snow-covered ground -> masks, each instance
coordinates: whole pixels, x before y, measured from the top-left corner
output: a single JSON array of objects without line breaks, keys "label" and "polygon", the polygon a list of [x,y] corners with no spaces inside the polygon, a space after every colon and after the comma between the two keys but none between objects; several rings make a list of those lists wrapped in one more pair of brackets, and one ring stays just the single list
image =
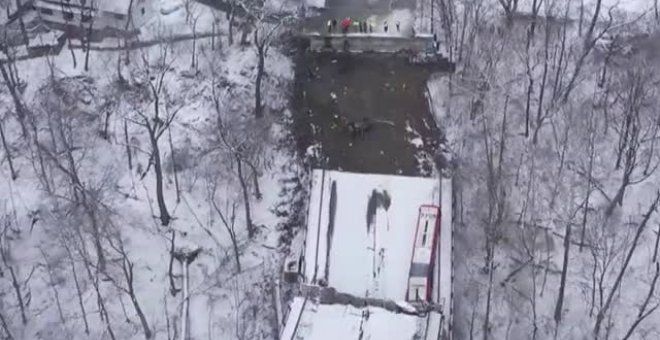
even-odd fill
[{"label": "snow-covered ground", "polygon": [[300,297],[295,297],[291,305],[291,314],[286,326],[281,334],[280,340],[292,340],[296,339],[315,340],[350,339],[388,340],[423,339],[426,331],[427,318],[393,313],[378,307],[358,308],[347,305],[324,305],[316,304],[313,300]]},{"label": "snow-covered ground", "polygon": [[[127,64],[125,51],[90,51],[88,72],[83,69],[86,57],[84,51],[63,49],[59,55],[16,62],[16,72],[27,87],[19,96],[30,113],[30,138],[23,138],[11,95],[3,83],[0,95],[0,116],[18,178],[12,181],[4,147],[0,152],[0,219],[5,229],[0,237],[5,277],[0,281],[0,316],[4,317],[0,337],[18,339],[144,339],[147,324],[153,339],[169,339],[186,327],[191,339],[249,339],[272,332],[273,309],[270,291],[281,266],[280,229],[287,218],[281,211],[290,209],[292,188],[301,174],[288,150],[277,147],[284,137],[289,85],[294,75],[291,61],[274,46],[268,52],[263,88],[266,116],[260,121],[253,118],[257,55],[253,46],[227,45],[225,15],[196,2],[193,15],[197,32],[211,32],[211,17],[220,19],[217,31],[223,33],[212,50],[210,39],[189,40],[171,44],[159,44],[130,52]],[[164,200],[172,219],[168,226],[161,226],[151,145],[145,121],[157,126],[176,113],[170,128],[163,131],[158,142],[162,165]],[[248,196],[242,196],[233,146],[222,143],[219,127],[226,126],[225,137],[252,150],[242,154]],[[193,21],[186,22],[183,8],[159,16],[168,30],[192,32]],[[187,270],[175,259],[170,269],[171,241],[175,235],[174,252],[201,250]],[[250,204],[251,219],[258,232],[252,240],[247,237],[245,207],[246,197]],[[160,88],[160,117],[142,120],[140,114],[153,117],[156,87]],[[19,283],[25,318],[8,272],[10,266]],[[105,270],[101,269],[94,239],[98,239],[105,255]],[[237,244],[236,253],[223,219],[234,228]],[[142,322],[130,294],[134,294],[146,323]],[[189,305],[189,318],[180,318],[185,300]],[[182,290],[187,272],[188,292],[172,293],[172,288]],[[92,220],[100,232],[95,238]],[[241,272],[234,256],[239,255]],[[257,182],[261,197],[255,194]]]},{"label": "snow-covered ground", "polygon": [[[468,35],[474,33],[476,40],[465,45],[454,76],[436,76],[428,83],[436,118],[447,139],[446,147],[451,151],[455,189],[455,297],[454,338],[525,339],[655,339],[659,337],[660,314],[654,308],[660,301],[657,288],[658,259],[655,255],[658,214],[653,208],[643,229],[645,217],[653,203],[660,179],[655,128],[658,85],[657,57],[653,62],[632,53],[620,58],[614,57],[604,73],[603,59],[585,58],[569,94],[563,98],[584,47],[584,36],[579,36],[575,26],[568,29],[562,69],[557,70],[561,41],[553,34],[548,45],[544,45],[541,32],[528,46],[526,26],[500,27],[499,32],[484,30],[471,32],[473,22],[466,22]],[[634,22],[635,15],[622,15],[604,8],[600,14],[606,21],[612,12],[616,33],[657,32],[659,27],[652,14]],[[497,26],[502,21],[500,4],[492,0],[493,9],[482,9],[479,28]],[[621,203],[615,201],[623,180],[625,157],[617,167],[618,150],[629,150],[632,181],[621,194]],[[635,112],[637,134],[632,137],[636,150],[621,145],[622,141],[630,136],[623,127],[630,112]],[[618,1],[620,7],[651,8],[653,1]],[[550,46],[547,80],[544,89],[544,46]],[[564,295],[559,303],[565,253],[567,261]],[[529,105],[529,130],[526,136],[526,110]],[[608,26],[598,24],[596,32]],[[610,7],[616,2],[603,2]]]},{"label": "snow-covered ground", "polygon": [[417,220],[420,206],[425,204],[440,205],[440,187],[437,179],[381,175],[346,173],[331,171],[315,170],[313,174],[306,239],[304,281],[315,284],[322,280],[338,291],[360,296],[403,301],[406,297],[406,293]]},{"label": "snow-covered ground", "polygon": [[326,0],[305,0],[305,5],[312,8],[318,8],[318,9],[326,7],[325,6]]}]

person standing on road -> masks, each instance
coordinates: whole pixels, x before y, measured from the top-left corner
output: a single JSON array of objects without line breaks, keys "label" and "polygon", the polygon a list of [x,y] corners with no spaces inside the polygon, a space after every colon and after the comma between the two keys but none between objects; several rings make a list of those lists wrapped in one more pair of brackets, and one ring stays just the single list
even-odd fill
[{"label": "person standing on road", "polygon": [[388,31],[388,25],[387,21],[384,21],[384,27],[383,25],[384,31],[386,34]]},{"label": "person standing on road", "polygon": [[332,20],[332,31],[335,32],[336,30],[337,25],[337,21],[334,17]]},{"label": "person standing on road", "polygon": [[331,33],[332,31],[332,20],[328,20],[327,23],[327,33]]},{"label": "person standing on road", "polygon": [[348,33],[349,27],[351,26],[351,22],[350,18],[346,17],[348,18],[343,19],[341,23],[343,33],[345,34]]},{"label": "person standing on road", "polygon": [[398,20],[395,25],[396,25],[396,28],[397,32],[400,32],[400,23]]}]

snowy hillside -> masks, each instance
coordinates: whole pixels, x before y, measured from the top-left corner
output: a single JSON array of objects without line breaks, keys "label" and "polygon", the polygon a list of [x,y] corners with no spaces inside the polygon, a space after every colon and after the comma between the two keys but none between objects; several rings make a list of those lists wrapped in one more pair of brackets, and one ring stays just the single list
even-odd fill
[{"label": "snowy hillside", "polygon": [[458,19],[453,22],[454,32],[465,32],[449,37],[458,72],[450,76],[437,76],[428,84],[437,118],[444,131],[455,187],[456,246],[454,335],[456,339],[658,339],[660,319],[657,281],[660,274],[658,252],[658,188],[660,183],[658,141],[658,64],[653,39],[659,28],[653,2],[618,1],[620,9],[631,9],[636,13],[611,11],[608,2],[585,1],[584,16],[563,20],[567,9],[561,2],[523,2],[540,4],[537,22],[528,15],[512,15],[507,23],[502,5],[511,0],[478,7],[469,2],[457,7]]},{"label": "snowy hillside", "polygon": [[[294,76],[291,60],[280,52],[279,35],[285,31],[281,26],[261,42],[269,47],[264,55],[265,73],[258,74],[259,52],[253,44],[240,44],[241,31],[234,26],[234,42],[228,42],[228,21],[224,13],[198,3],[171,6],[174,1],[161,2],[174,10],[158,12],[150,23],[141,29],[140,42],[127,49],[124,39],[107,38],[91,44],[89,55],[79,46],[86,42],[74,39],[58,54],[13,61],[13,47],[2,56],[3,83],[0,92],[2,147],[0,159],[0,339],[242,339],[269,338],[277,333],[273,326],[272,284],[280,269],[282,228],[293,214],[301,175],[291,151],[285,144],[289,84]],[[262,118],[255,118],[255,78],[261,77]],[[258,22],[244,29],[251,42],[253,31],[271,31],[272,23]]]}]

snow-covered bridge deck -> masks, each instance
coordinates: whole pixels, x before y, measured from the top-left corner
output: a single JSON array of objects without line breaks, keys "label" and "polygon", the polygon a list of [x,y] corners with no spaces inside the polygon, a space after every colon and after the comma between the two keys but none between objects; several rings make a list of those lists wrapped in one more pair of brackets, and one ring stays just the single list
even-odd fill
[{"label": "snow-covered bridge deck", "polygon": [[307,298],[296,297],[291,304],[291,322],[287,323],[280,337],[281,340],[289,340],[302,339],[309,340],[362,339],[381,340],[426,338],[428,317],[419,317],[403,314],[393,313],[381,308],[374,307],[358,308],[348,305],[335,304],[329,305],[320,305]]},{"label": "snow-covered bridge deck", "polygon": [[303,276],[306,283],[327,285],[343,292],[355,295],[401,301],[405,299],[419,207],[425,204],[440,205],[440,188],[438,179],[385,175],[359,174],[320,170],[314,170],[313,181],[309,208],[304,260]]}]

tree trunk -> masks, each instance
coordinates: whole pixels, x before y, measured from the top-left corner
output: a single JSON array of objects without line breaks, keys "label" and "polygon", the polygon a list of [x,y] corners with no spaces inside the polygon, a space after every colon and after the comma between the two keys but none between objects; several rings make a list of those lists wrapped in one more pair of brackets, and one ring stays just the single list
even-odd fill
[{"label": "tree trunk", "polygon": [[549,52],[550,28],[546,27],[544,49],[544,62],[543,73],[540,86],[539,92],[539,100],[537,110],[537,121],[532,141],[535,145],[538,140],[538,134],[541,128],[544,118],[542,114],[543,110],[543,102],[545,93],[546,81],[547,83],[548,64]]},{"label": "tree trunk", "polygon": [[156,175],[156,185],[157,203],[159,208],[160,214],[161,226],[168,226],[170,222],[171,218],[166,205],[164,197],[163,186],[163,177],[161,161],[159,149],[157,140],[155,135],[155,131],[151,130],[150,132],[150,136],[152,147],[153,156],[154,168]]},{"label": "tree trunk", "polygon": [[18,174],[15,170],[11,153],[4,133],[4,129],[1,120],[0,122],[0,138],[2,142],[3,146],[10,171],[12,180],[16,180],[18,178]]},{"label": "tree trunk", "polygon": [[[126,22],[124,28],[125,32],[128,32],[131,23],[132,17],[132,12],[133,8],[132,8],[134,0],[130,0],[128,8],[128,10]],[[129,34],[124,35],[125,55],[125,65],[129,65],[130,61],[130,45],[128,40],[129,36]]]},{"label": "tree trunk", "polygon": [[594,137],[595,133],[593,125],[593,111],[589,118],[589,162],[587,171],[587,190],[585,202],[582,219],[581,231],[580,240],[579,251],[582,252],[585,237],[588,214],[589,209],[591,192],[592,186],[592,177],[594,158],[595,158]]},{"label": "tree trunk", "polygon": [[263,109],[261,99],[261,95],[262,79],[264,74],[265,62],[265,52],[263,46],[258,46],[258,64],[256,80],[255,89],[255,117],[258,119],[263,117]]},{"label": "tree trunk", "polygon": [[563,307],[564,295],[566,284],[566,280],[569,261],[570,240],[571,236],[572,223],[569,221],[566,225],[566,231],[564,239],[564,253],[559,292],[559,293],[554,313],[554,320],[558,325],[561,321]]},{"label": "tree trunk", "polygon": [[127,127],[127,122],[128,121],[124,120],[124,133],[125,145],[129,170],[132,170],[132,155],[131,148],[129,142]]},{"label": "tree trunk", "polygon": [[[105,272],[106,262],[103,248],[101,242],[101,234],[98,221],[96,215],[96,211],[94,207],[90,206],[90,204],[86,202],[87,200],[86,196],[83,192],[84,197],[83,200],[83,204],[90,218],[92,226],[92,231],[94,239],[94,245],[96,249],[97,254],[97,258],[98,268],[100,272]],[[78,184],[82,186],[81,182]]]},{"label": "tree trunk", "polygon": [[494,272],[493,263],[493,253],[494,249],[489,245],[490,252],[489,250],[489,259],[488,263],[489,279],[487,293],[486,310],[484,319],[483,332],[483,339],[488,340],[490,332],[490,315],[492,298],[493,276],[493,270]]},{"label": "tree trunk", "polygon": [[172,170],[174,179],[176,194],[176,203],[180,203],[180,190],[177,171],[177,164],[175,158],[175,150],[174,152],[172,137],[170,128],[168,128],[168,136],[169,144],[171,152]]},{"label": "tree trunk", "polygon": [[582,31],[584,16],[584,0],[581,0],[580,2],[579,19],[578,32],[579,36],[582,36]]},{"label": "tree trunk", "polygon": [[104,124],[103,122],[102,138],[108,141],[109,141],[109,136],[108,132],[109,126],[109,120],[112,112],[110,111],[106,111],[105,115]]},{"label": "tree trunk", "polygon": [[231,214],[228,221],[225,215],[222,211],[217,205],[214,198],[215,192],[214,188],[213,195],[211,198],[211,204],[218,214],[230,237],[232,243],[232,247],[234,252],[237,269],[239,273],[242,271],[240,259],[240,255],[238,246],[238,242],[234,228],[235,224],[235,205],[232,206]]},{"label": "tree trunk", "polygon": [[23,18],[23,8],[22,4],[20,0],[16,0],[16,3],[18,14],[19,23],[20,29],[24,44],[27,47],[29,44],[29,39],[25,25]]},{"label": "tree trunk", "polygon": [[228,23],[228,46],[229,46],[233,45],[234,41],[233,33],[234,19],[234,6],[232,1],[231,9],[229,13],[228,14],[229,18]]},{"label": "tree trunk", "polygon": [[656,238],[653,256],[653,262],[657,262],[658,249],[660,242],[660,225],[658,225],[658,229],[656,232]]},{"label": "tree trunk", "polygon": [[236,153],[235,158],[237,165],[237,171],[239,180],[242,190],[243,198],[244,200],[246,224],[248,231],[248,236],[250,239],[254,237],[256,233],[256,229],[252,222],[251,217],[250,201],[249,196],[248,187],[243,173],[242,166],[242,161],[239,155]]},{"label": "tree trunk", "polygon": [[134,291],[133,282],[134,277],[133,266],[133,262],[132,264],[125,253],[124,254],[123,269],[125,274],[128,286],[128,292],[132,303],[135,310],[138,315],[142,327],[144,332],[145,338],[148,340],[152,338],[152,332],[149,326],[146,318],[140,306]]},{"label": "tree trunk", "polygon": [[16,276],[14,269],[8,262],[6,258],[6,250],[0,248],[0,255],[2,258],[3,263],[10,273],[12,286],[15,292],[20,311],[23,326],[27,324],[27,318],[25,312],[25,305],[24,303],[20,285]]},{"label": "tree trunk", "polygon": [[526,108],[525,111],[525,130],[524,134],[526,138],[529,137],[530,114],[531,106],[530,108],[531,104],[530,102],[534,84],[533,79],[531,73],[528,73],[530,78],[529,79],[527,90]]},{"label": "tree trunk", "polygon": [[77,293],[78,301],[81,311],[84,323],[85,329],[85,334],[89,335],[90,331],[89,330],[89,326],[82,296],[82,293],[73,258],[69,248],[66,245],[65,248],[68,255],[74,281]]},{"label": "tree trunk", "polygon": [[192,52],[191,69],[196,70],[195,55],[196,57],[196,37],[197,39],[196,33],[196,29],[197,19],[194,19],[192,30],[193,39],[192,44]]},{"label": "tree trunk", "polygon": [[[87,71],[89,70],[89,58],[91,47],[91,43],[93,28],[93,20],[90,20],[87,33],[86,44],[85,59],[84,70]],[[92,0],[92,7],[94,3]],[[90,12],[90,16],[91,18],[91,14]]]},{"label": "tree trunk", "polygon": [[[70,37],[71,36],[67,37],[68,41],[68,47],[72,57],[73,65],[74,70],[77,66],[77,59],[74,51],[72,46],[72,42]],[[71,33],[66,33],[69,34]]]},{"label": "tree trunk", "polygon": [[170,288],[170,293],[174,296],[177,294],[180,289],[176,288],[175,281],[174,283],[173,265],[174,261],[175,243],[175,235],[176,235],[174,231],[172,231],[171,245],[170,250],[170,259],[169,264],[168,273]]}]

